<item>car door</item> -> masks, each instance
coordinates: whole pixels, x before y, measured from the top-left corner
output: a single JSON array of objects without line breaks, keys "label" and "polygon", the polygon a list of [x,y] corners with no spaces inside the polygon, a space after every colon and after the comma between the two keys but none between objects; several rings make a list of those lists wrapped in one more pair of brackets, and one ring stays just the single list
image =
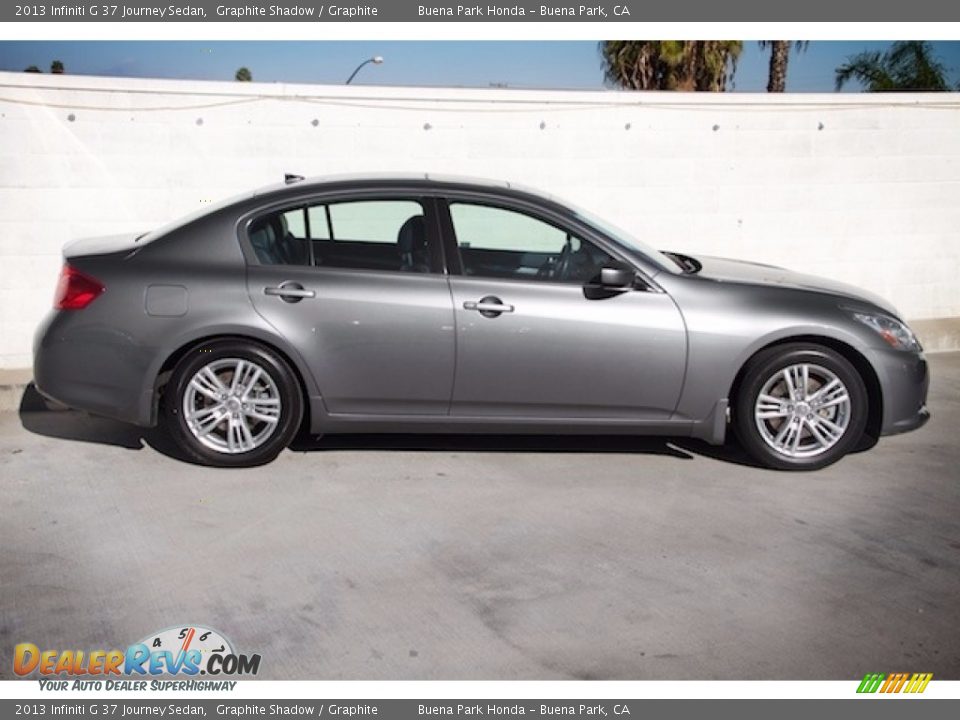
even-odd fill
[{"label": "car door", "polygon": [[503,200],[450,199],[441,205],[447,255],[456,256],[459,273],[449,277],[457,327],[456,376],[450,414],[493,417],[661,420],[670,417],[678,401],[685,371],[686,339],[683,319],[670,297],[652,286],[617,292],[596,292],[594,284],[602,266],[624,262],[611,251],[528,207],[512,206]]},{"label": "car door", "polygon": [[276,208],[250,218],[244,232],[251,261],[248,267],[248,289],[256,311],[301,353],[317,381],[327,412],[337,414],[402,415],[447,414],[451,394],[454,368],[454,320],[448,286],[442,267],[432,199],[394,194],[376,197],[322,199]]}]

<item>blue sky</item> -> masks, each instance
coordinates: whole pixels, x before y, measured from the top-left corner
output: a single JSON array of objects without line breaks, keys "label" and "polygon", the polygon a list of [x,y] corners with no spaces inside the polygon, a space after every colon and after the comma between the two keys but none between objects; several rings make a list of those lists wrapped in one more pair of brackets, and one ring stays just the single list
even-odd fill
[{"label": "blue sky", "polygon": [[[47,71],[53,58],[63,61],[69,74],[231,80],[238,67],[249,67],[258,82],[342,83],[359,62],[375,54],[385,57],[384,65],[364,67],[353,84],[428,85],[486,87],[493,83],[516,87],[596,89],[604,86],[596,41],[461,41],[453,42],[431,41],[266,41],[156,42],[0,41],[0,70],[20,71],[32,63]],[[787,90],[797,92],[834,91],[834,69],[849,56],[863,50],[885,50],[890,42],[846,41],[812,42],[805,52],[792,55]],[[763,92],[766,86],[768,51],[761,51],[756,42],[747,40],[735,78],[735,91]],[[960,82],[960,42],[933,42],[936,54],[947,67],[953,86]]]}]

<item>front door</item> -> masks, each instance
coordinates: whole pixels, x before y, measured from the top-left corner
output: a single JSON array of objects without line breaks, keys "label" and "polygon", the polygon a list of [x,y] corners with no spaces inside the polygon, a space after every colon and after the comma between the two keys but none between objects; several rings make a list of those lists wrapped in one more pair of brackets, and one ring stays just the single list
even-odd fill
[{"label": "front door", "polygon": [[446,206],[463,273],[450,278],[457,328],[457,361],[451,415],[477,417],[661,420],[669,418],[676,406],[684,378],[686,342],[683,319],[670,297],[663,292],[639,289],[616,293],[591,294],[583,288],[612,258],[607,251],[556,224],[511,207],[452,200]]}]

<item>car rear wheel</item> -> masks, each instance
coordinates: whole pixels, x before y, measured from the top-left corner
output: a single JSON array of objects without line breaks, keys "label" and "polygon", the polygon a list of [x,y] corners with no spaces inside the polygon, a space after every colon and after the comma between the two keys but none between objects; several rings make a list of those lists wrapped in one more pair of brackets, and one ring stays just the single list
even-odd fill
[{"label": "car rear wheel", "polygon": [[222,467],[247,467],[269,462],[292,441],[302,421],[303,403],[299,385],[289,365],[274,352],[256,343],[236,340],[221,340],[203,344],[191,350],[176,366],[164,393],[164,418],[166,429],[178,445],[193,459],[204,464]]},{"label": "car rear wheel", "polygon": [[768,467],[793,470],[812,470],[824,467],[838,460],[858,444],[866,426],[868,403],[864,382],[851,363],[833,349],[813,344],[789,344],[768,349],[758,354],[748,365],[735,402],[734,426],[742,445],[755,460]]}]

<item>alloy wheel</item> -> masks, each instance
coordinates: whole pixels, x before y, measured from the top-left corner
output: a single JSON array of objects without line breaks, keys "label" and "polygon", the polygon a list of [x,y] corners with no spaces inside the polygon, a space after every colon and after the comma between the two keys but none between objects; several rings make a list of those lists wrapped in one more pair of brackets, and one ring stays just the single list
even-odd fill
[{"label": "alloy wheel", "polygon": [[192,376],[183,393],[182,409],[187,428],[196,440],[206,447],[219,453],[234,455],[249,452],[263,446],[277,430],[283,408],[278,384],[264,367],[248,359],[234,358],[221,358],[204,365]]},{"label": "alloy wheel", "polygon": [[810,363],[798,363],[782,368],[768,378],[761,387],[754,406],[754,419],[762,440],[778,454],[792,459],[811,458],[820,455],[834,447],[846,433],[851,421],[851,402],[849,390],[835,373],[821,365]]}]

